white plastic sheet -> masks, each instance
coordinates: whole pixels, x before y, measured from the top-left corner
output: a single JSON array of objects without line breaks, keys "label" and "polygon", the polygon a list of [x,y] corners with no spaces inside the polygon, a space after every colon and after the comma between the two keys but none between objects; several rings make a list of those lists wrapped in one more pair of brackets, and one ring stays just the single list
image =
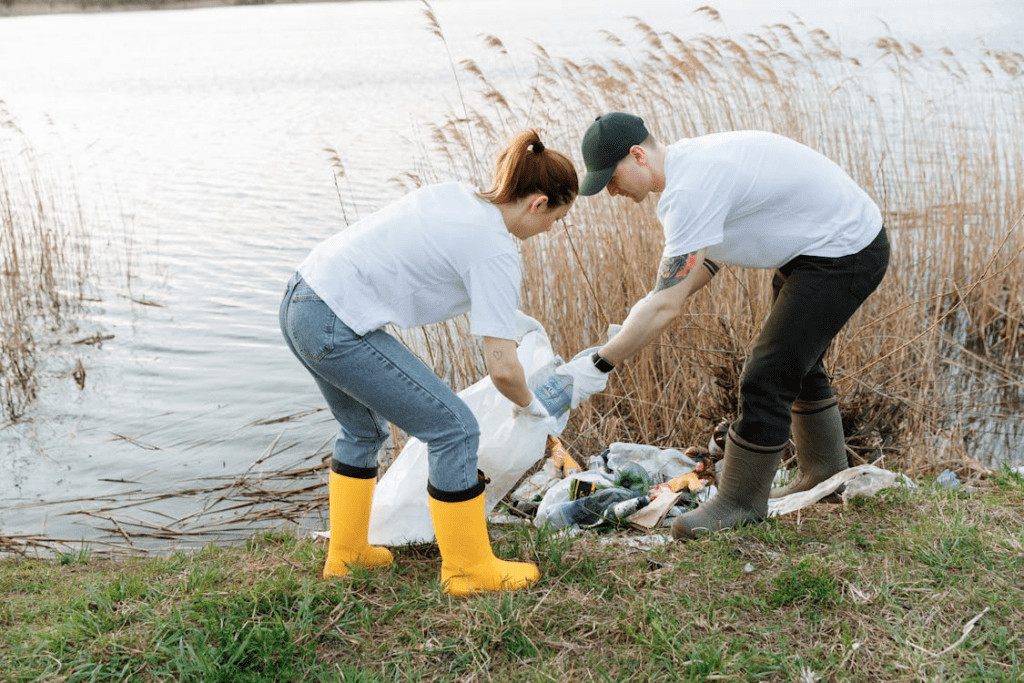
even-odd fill
[{"label": "white plastic sheet", "polygon": [[[550,417],[542,420],[525,415],[513,418],[513,404],[498,391],[489,376],[458,393],[477,418],[481,433],[477,465],[491,480],[485,492],[485,511],[489,513],[527,471],[544,456],[547,435],[559,435],[568,418],[568,412],[560,420]],[[428,470],[427,445],[412,437],[377,484],[371,513],[368,540],[373,544],[390,546],[430,542],[434,539],[427,492]],[[528,378],[556,358],[548,336],[540,322],[517,311],[518,356]]]},{"label": "white plastic sheet", "polygon": [[914,488],[915,486],[905,475],[889,471],[870,464],[865,464],[844,470],[806,491],[794,493],[769,501],[768,515],[773,516],[791,513],[818,502],[844,485],[843,497],[848,498],[859,495],[873,496],[881,490],[898,486]]}]

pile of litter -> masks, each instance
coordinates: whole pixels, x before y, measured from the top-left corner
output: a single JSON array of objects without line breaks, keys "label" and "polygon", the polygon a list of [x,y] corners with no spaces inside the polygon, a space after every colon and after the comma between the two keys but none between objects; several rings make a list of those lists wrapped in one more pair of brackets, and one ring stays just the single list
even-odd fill
[{"label": "pile of litter", "polygon": [[[510,494],[511,508],[515,514],[532,519],[537,527],[546,525],[561,529],[584,528],[631,528],[647,532],[671,526],[672,518],[693,508],[716,495],[714,462],[721,454],[721,440],[728,425],[719,425],[706,448],[690,447],[682,451],[637,444],[613,443],[602,454],[588,458],[588,468],[582,468],[556,437],[549,437],[550,456],[546,458],[541,468]],[[769,501],[769,516],[788,514],[814,504],[840,491],[844,499],[858,495],[873,495],[881,490],[897,486],[915,487],[907,477],[872,465],[861,465],[843,471],[810,490]],[[786,472],[780,471],[778,478],[783,478]]]},{"label": "pile of litter", "polygon": [[694,507],[716,493],[714,469],[710,453],[705,449],[692,447],[682,451],[635,444],[613,443],[602,454],[589,457],[586,468],[581,467],[556,437],[547,437],[551,455],[544,460],[543,467],[510,494],[512,511],[532,520],[537,527],[548,525],[555,528],[579,527],[584,528],[630,526],[646,532],[668,524],[673,516]]}]

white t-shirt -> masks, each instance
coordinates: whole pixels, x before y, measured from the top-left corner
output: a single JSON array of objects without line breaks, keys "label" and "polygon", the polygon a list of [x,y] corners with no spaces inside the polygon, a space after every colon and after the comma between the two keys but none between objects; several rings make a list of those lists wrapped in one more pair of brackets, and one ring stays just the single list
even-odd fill
[{"label": "white t-shirt", "polygon": [[838,257],[856,253],[873,241],[883,225],[878,206],[837,164],[819,153],[789,138],[757,130],[711,134],[682,140],[668,147],[665,162],[666,185],[656,209],[665,231],[664,257],[680,256],[707,247],[707,257],[721,263],[754,268],[778,268],[799,255]]},{"label": "white t-shirt", "polygon": [[463,183],[447,183],[421,188],[331,237],[314,248],[298,269],[303,278],[343,322],[360,336],[388,324],[408,328],[446,320],[469,311],[472,334],[515,340],[515,312],[518,307],[522,272],[520,253],[496,206],[476,196],[476,189]]}]

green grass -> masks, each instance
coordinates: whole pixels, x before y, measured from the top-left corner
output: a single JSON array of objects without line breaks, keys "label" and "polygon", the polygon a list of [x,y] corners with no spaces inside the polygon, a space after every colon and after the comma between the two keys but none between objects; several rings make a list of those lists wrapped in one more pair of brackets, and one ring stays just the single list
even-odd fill
[{"label": "green grass", "polygon": [[0,560],[0,670],[5,681],[563,681],[732,680],[755,681],[1017,681],[1024,677],[1024,586],[1024,478],[1006,471],[978,482],[971,492],[938,490],[926,484],[915,490],[892,490],[839,505],[818,505],[770,522],[691,542],[638,551],[614,540],[632,532],[571,537],[525,526],[491,526],[496,554],[537,562],[543,579],[529,591],[456,600],[437,589],[440,559],[434,545],[396,548],[396,564],[387,569],[358,571],[342,580],[323,581],[320,576],[325,551],[322,542],[281,532],[262,533],[244,544],[166,556],[111,558],[80,552],[73,558]]}]

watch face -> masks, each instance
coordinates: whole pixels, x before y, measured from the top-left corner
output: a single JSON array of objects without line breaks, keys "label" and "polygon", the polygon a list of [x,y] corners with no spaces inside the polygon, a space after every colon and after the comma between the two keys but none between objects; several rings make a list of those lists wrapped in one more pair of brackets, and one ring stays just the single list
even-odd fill
[{"label": "watch face", "polygon": [[605,373],[609,373],[615,366],[595,352],[592,358],[594,364],[597,369]]}]

